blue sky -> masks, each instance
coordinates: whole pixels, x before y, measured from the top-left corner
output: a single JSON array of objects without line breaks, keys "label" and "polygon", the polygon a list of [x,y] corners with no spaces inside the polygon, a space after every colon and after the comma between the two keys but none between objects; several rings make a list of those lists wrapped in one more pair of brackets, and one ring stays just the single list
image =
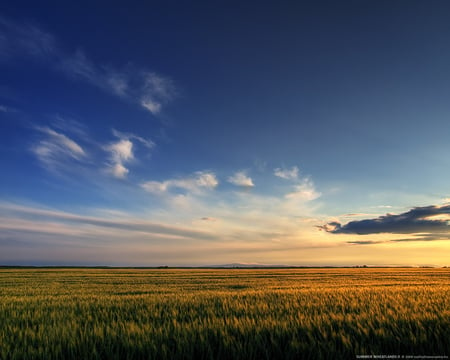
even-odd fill
[{"label": "blue sky", "polygon": [[199,265],[237,263],[305,265],[447,265],[449,245],[450,106],[448,100],[450,92],[450,22],[450,4],[445,1],[365,1],[180,3],[172,1],[120,4],[98,2],[66,3],[16,1],[0,4],[0,234],[0,264],[61,265]]}]

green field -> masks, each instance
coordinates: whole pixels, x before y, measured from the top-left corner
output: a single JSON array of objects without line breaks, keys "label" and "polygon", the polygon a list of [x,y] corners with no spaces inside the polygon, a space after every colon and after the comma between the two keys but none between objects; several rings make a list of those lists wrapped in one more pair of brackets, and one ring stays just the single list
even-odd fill
[{"label": "green field", "polygon": [[0,359],[353,359],[363,355],[450,356],[450,269],[369,269],[362,269],[154,269],[0,269]]}]

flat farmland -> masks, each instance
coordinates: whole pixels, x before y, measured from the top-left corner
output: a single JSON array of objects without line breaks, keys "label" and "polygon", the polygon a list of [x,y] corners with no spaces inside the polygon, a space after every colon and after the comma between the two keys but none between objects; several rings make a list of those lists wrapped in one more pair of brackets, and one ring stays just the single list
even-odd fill
[{"label": "flat farmland", "polygon": [[450,269],[375,268],[327,269],[50,269],[0,269],[0,359],[351,359],[366,356],[409,358],[422,356],[445,358],[450,354]]}]

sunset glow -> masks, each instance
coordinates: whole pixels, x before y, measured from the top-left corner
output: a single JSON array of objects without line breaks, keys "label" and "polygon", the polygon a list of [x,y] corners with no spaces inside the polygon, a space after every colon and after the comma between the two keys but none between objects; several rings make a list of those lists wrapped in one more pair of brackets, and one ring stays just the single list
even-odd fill
[{"label": "sunset glow", "polygon": [[238,263],[313,266],[389,265],[440,266],[449,265],[450,235],[450,139],[450,74],[448,68],[450,60],[450,3],[413,1],[253,3],[142,3],[135,7],[65,4],[32,3],[22,7],[19,2],[0,4],[0,265],[206,266]]}]

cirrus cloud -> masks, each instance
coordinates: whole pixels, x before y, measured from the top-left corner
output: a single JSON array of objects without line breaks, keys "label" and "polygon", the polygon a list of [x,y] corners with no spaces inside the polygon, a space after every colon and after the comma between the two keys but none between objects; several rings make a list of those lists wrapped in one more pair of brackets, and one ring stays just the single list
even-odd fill
[{"label": "cirrus cloud", "polygon": [[24,55],[39,59],[44,59],[53,58],[57,52],[56,42],[54,36],[34,25],[29,23],[20,24],[0,16],[0,59],[9,59],[16,56]]},{"label": "cirrus cloud", "polygon": [[176,97],[177,89],[174,81],[166,76],[147,69],[130,65],[124,66],[114,66],[93,62],[83,50],[79,48],[70,50],[64,49],[52,34],[33,24],[16,22],[0,16],[0,60],[11,61],[16,58],[23,58],[31,60],[39,60],[42,64],[55,70],[60,71],[73,80],[82,81],[123,100],[138,105],[154,115],[159,115],[164,107]]},{"label": "cirrus cloud", "polygon": [[182,178],[169,179],[164,181],[148,181],[141,184],[141,187],[148,192],[156,194],[161,194],[166,192],[172,189],[180,189],[191,192],[196,193],[201,193],[202,190],[212,189],[216,187],[219,183],[216,176],[213,172],[209,171],[198,171],[191,176]]},{"label": "cirrus cloud", "polygon": [[49,170],[54,171],[58,171],[63,167],[67,166],[67,161],[72,160],[81,161],[87,157],[85,150],[75,141],[64,134],[56,131],[48,127],[38,127],[36,128],[42,135],[42,136],[38,143],[32,146],[31,150],[41,163]]}]

